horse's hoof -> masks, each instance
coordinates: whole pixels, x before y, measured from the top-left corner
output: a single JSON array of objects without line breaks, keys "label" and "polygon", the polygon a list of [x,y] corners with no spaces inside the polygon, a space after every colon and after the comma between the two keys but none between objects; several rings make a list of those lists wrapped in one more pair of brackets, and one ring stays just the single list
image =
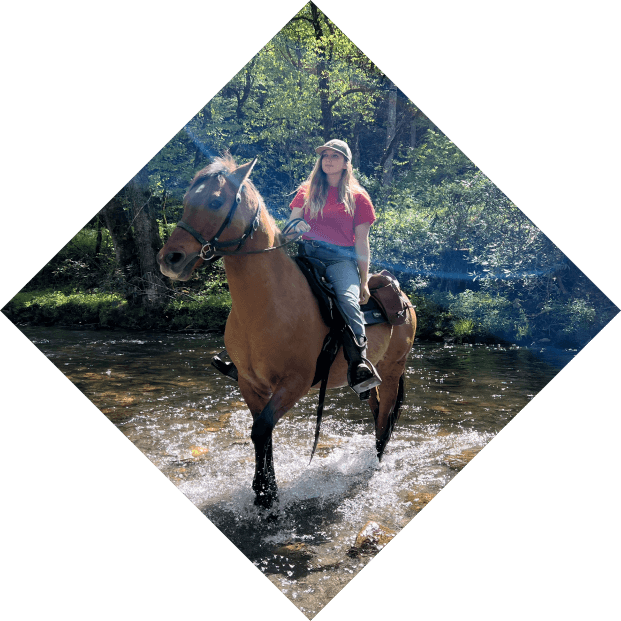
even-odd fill
[{"label": "horse's hoof", "polygon": [[388,440],[389,439],[387,439],[380,441],[376,441],[376,449],[378,460],[381,463],[384,451],[386,447]]},{"label": "horse's hoof", "polygon": [[272,509],[273,504],[277,497],[276,494],[261,492],[259,493],[257,493],[254,501],[254,505],[264,509]]}]

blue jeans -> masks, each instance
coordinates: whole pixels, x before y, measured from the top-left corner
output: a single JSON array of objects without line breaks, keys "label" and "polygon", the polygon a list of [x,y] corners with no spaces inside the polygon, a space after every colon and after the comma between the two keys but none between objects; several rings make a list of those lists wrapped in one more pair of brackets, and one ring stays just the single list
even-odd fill
[{"label": "blue jeans", "polygon": [[355,247],[343,247],[325,243],[310,242],[304,241],[304,249],[307,255],[323,262],[327,265],[326,277],[333,287],[339,305],[354,333],[358,337],[365,336],[364,322],[359,302],[360,296],[360,276],[356,259]]}]

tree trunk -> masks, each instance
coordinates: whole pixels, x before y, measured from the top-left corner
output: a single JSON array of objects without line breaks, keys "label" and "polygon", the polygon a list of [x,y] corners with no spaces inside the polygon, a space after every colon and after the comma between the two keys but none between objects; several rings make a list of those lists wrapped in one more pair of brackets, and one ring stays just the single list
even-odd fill
[{"label": "tree trunk", "polygon": [[132,180],[128,185],[128,191],[132,207],[133,217],[134,235],[140,269],[140,289],[142,293],[142,305],[153,306],[162,302],[162,295],[164,288],[156,258],[162,244],[154,211],[154,198],[149,190],[146,169],[142,169]]},{"label": "tree trunk", "polygon": [[361,128],[361,122],[357,121],[354,127],[354,134],[352,148],[352,165],[355,169],[359,169],[360,163],[360,152],[359,139]]},{"label": "tree trunk", "polygon": [[396,129],[397,87],[392,82],[389,89],[388,98],[387,128],[386,141],[386,148],[388,151],[383,169],[382,183],[384,187],[391,186],[393,179],[393,168],[394,140]]},{"label": "tree trunk", "polygon": [[[160,277],[160,271],[156,259],[157,254],[162,245],[154,210],[154,200],[149,189],[146,169],[142,169],[99,213],[109,231],[114,245],[116,261],[130,290],[134,295],[139,294],[140,303],[146,306],[152,306],[162,302],[165,288]],[[127,214],[131,214],[131,222]]]},{"label": "tree trunk", "polygon": [[318,61],[316,67],[318,82],[323,131],[323,138],[325,142],[330,141],[333,125],[332,105],[329,100],[330,91],[329,74],[327,67],[325,44],[323,40],[324,35],[320,20],[320,14],[318,9],[315,4],[311,2],[310,4],[312,19],[312,23],[315,35],[315,38],[318,43]]},{"label": "tree trunk", "polygon": [[137,253],[134,239],[130,224],[124,209],[123,201],[124,189],[111,199],[101,211],[99,215],[103,218],[105,225],[109,232],[114,246],[116,262],[122,273],[126,281],[130,281],[138,272],[138,266],[136,261]]},{"label": "tree trunk", "polygon": [[97,233],[95,250],[94,254],[96,261],[101,251],[101,247],[103,239],[102,236],[102,228],[101,219],[98,215],[97,220]]}]

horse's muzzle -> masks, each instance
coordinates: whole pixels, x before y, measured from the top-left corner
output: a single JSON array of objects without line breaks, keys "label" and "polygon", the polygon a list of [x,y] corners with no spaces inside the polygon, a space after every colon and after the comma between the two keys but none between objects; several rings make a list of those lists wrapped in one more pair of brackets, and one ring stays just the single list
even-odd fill
[{"label": "horse's muzzle", "polygon": [[164,252],[164,249],[158,254],[157,259],[161,272],[166,276],[174,280],[185,281],[189,279],[193,272],[197,262],[200,258],[196,252],[189,255],[183,252],[178,251],[174,252]]}]

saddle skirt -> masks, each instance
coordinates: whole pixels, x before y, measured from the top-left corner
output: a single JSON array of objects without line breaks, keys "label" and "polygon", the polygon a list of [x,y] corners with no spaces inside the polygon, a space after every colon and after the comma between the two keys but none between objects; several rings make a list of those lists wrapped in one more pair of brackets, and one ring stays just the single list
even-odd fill
[{"label": "saddle skirt", "polygon": [[401,325],[407,320],[407,308],[414,308],[400,288],[398,280],[387,270],[382,270],[381,272],[370,276],[369,281],[369,287],[371,295],[371,299],[374,300],[388,322],[392,325]]}]

